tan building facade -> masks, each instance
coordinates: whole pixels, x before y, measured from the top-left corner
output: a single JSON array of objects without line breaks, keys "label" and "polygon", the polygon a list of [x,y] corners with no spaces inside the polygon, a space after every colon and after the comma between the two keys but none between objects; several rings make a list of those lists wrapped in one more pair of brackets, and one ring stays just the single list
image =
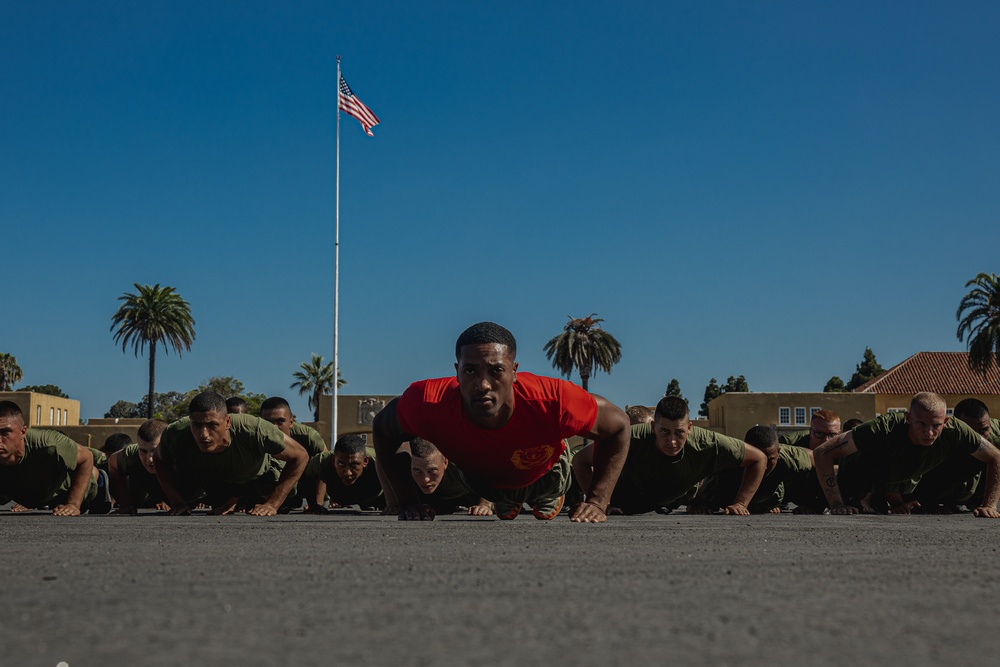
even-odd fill
[{"label": "tan building facade", "polygon": [[[350,434],[361,434],[366,436],[371,445],[372,423],[376,414],[388,403],[396,397],[395,395],[347,395],[339,394],[338,399],[338,436]],[[325,440],[329,441],[330,435],[330,425],[332,421],[332,395],[325,395],[320,398],[319,422],[311,425],[321,433]],[[328,442],[328,446],[333,444]]]},{"label": "tan building facade", "polygon": [[773,425],[779,433],[799,431],[809,428],[812,414],[821,409],[830,410],[840,416],[842,423],[855,418],[867,421],[876,417],[876,398],[875,394],[807,392],[732,392],[723,394],[709,402],[709,428],[725,435],[742,439],[748,430],[755,425]]},{"label": "tan building facade", "polygon": [[40,427],[62,429],[69,426],[78,426],[80,422],[80,402],[74,399],[58,397],[35,392],[11,391],[13,392],[0,392],[0,400],[8,400],[17,404],[22,411],[26,424],[30,427]]}]

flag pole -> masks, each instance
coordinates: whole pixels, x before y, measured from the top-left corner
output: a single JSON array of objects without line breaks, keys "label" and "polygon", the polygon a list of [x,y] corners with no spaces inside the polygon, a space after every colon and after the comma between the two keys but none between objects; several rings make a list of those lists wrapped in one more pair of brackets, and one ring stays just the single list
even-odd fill
[{"label": "flag pole", "polygon": [[340,64],[341,57],[337,54],[336,105],[336,175],[335,198],[335,229],[334,252],[334,312],[333,335],[333,376],[332,399],[332,413],[330,429],[331,435],[329,445],[332,452],[336,441],[338,422],[338,370],[339,366],[338,351],[339,311],[339,214],[340,192],[340,94],[341,69]]}]

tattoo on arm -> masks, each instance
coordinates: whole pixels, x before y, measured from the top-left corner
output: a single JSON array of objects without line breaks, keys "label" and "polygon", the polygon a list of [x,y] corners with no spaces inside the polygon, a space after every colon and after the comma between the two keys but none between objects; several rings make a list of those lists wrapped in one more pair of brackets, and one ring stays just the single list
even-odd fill
[{"label": "tattoo on arm", "polygon": [[836,479],[834,475],[830,475],[825,478],[824,481],[827,487],[831,489],[837,488]]}]

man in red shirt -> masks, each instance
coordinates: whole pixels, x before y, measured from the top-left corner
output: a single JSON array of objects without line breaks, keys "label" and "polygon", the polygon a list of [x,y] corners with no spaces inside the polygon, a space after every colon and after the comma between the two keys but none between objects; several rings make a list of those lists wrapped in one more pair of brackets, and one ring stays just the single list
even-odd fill
[{"label": "man in red shirt", "polygon": [[569,450],[564,439],[576,434],[595,440],[594,476],[585,500],[572,509],[569,519],[576,522],[605,522],[607,505],[627,454],[630,436],[629,420],[623,411],[602,398],[563,380],[517,372],[516,343],[510,331],[489,321],[470,326],[456,341],[456,376],[415,382],[376,416],[372,429],[376,454],[390,485],[388,502],[401,508],[400,519],[433,519],[433,510],[420,504],[407,469],[394,455],[402,443],[415,435],[435,443],[441,452],[461,469],[476,492],[495,503],[497,515],[503,519],[515,519],[524,503],[531,504],[535,518],[547,520],[557,516],[572,480]]}]

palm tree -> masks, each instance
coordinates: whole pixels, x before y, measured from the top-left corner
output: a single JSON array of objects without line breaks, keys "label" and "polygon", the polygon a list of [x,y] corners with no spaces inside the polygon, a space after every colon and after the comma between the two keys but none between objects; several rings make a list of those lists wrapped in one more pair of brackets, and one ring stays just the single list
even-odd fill
[{"label": "palm tree", "polygon": [[180,356],[183,350],[190,350],[195,336],[194,323],[189,304],[171,287],[150,286],[134,283],[137,293],[125,293],[117,299],[122,302],[112,319],[111,330],[115,332],[114,340],[121,343],[123,352],[130,343],[137,357],[149,344],[149,378],[147,408],[147,418],[152,418],[154,404],[155,366],[157,345],[162,344],[166,353],[172,348]]},{"label": "palm tree", "polygon": [[12,355],[8,353],[0,353],[0,391],[11,391],[13,384],[20,381],[23,376],[22,370],[18,364],[16,358]]},{"label": "palm tree", "polygon": [[966,283],[966,287],[976,286],[962,298],[955,316],[959,321],[957,332],[958,339],[962,341],[967,337],[968,362],[971,370],[978,372],[985,376],[993,368],[995,362],[1000,362],[1000,276],[993,273],[979,273],[976,277]]},{"label": "palm tree", "polygon": [[[330,392],[333,387],[333,361],[323,364],[323,357],[313,352],[310,361],[300,364],[300,369],[292,374],[297,380],[289,386],[299,390],[299,395],[309,394],[308,401],[308,407],[314,412],[314,422],[319,422],[320,397]],[[343,387],[347,382],[342,377],[339,367],[337,373],[337,387]]]},{"label": "palm tree", "polygon": [[611,334],[601,329],[598,325],[603,319],[592,314],[585,318],[574,318],[570,315],[562,333],[549,340],[544,347],[547,357],[561,374],[569,379],[574,369],[579,372],[582,387],[587,391],[590,377],[596,369],[609,373],[614,365],[621,360],[621,345]]}]

